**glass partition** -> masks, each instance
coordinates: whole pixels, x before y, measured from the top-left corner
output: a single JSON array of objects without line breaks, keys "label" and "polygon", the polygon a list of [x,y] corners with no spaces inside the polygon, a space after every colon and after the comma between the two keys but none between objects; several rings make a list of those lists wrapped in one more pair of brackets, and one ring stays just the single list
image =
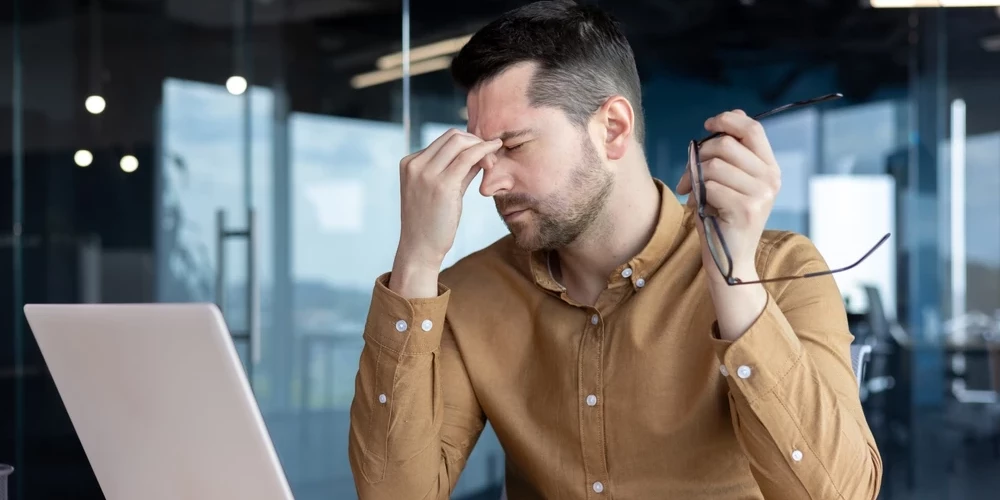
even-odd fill
[{"label": "glass partition", "polygon": [[[466,128],[465,96],[452,84],[447,65],[471,33],[509,8],[528,2],[347,1],[11,0],[0,15],[0,180],[3,227],[0,246],[0,436],[0,463],[13,463],[12,499],[103,498],[99,486],[21,312],[24,302],[219,302],[297,499],[356,497],[347,455],[348,415],[374,278],[391,268],[400,229],[398,162],[451,128]],[[601,5],[620,19],[638,58],[647,128],[646,155],[653,175],[673,187],[683,171],[688,140],[704,135],[704,119],[730,108],[755,113],[800,99],[842,91],[841,101],[770,117],[764,124],[783,172],[783,185],[767,227],[808,234],[833,266],[848,262],[886,231],[894,237],[868,264],[837,277],[858,342],[887,348],[872,364],[873,386],[864,403],[885,461],[884,498],[919,492],[973,498],[997,463],[981,447],[1000,435],[994,423],[997,366],[984,349],[957,352],[953,340],[985,342],[1000,326],[1000,128],[996,90],[1000,75],[1000,14],[993,9],[873,9],[866,2],[837,5],[745,2],[727,7],[630,0]],[[476,179],[465,196],[463,218],[445,267],[507,234],[491,200],[480,196]],[[454,498],[495,497],[502,483],[505,456],[493,430],[487,426],[459,482]]]}]

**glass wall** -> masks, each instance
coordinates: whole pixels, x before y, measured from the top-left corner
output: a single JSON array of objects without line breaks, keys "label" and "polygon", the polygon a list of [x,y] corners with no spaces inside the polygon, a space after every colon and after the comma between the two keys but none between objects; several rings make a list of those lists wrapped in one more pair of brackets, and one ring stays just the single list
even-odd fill
[{"label": "glass wall", "polygon": [[[0,14],[0,185],[3,189],[0,294],[0,463],[13,463],[12,499],[103,498],[21,311],[25,302],[216,302],[221,305],[296,498],[355,498],[347,457],[348,413],[374,278],[391,268],[399,231],[398,161],[453,127],[466,128],[465,99],[448,78],[447,64],[471,33],[507,9],[527,2],[171,0],[12,0]],[[1000,11],[993,9],[873,9],[854,2],[678,2],[629,0],[600,3],[621,20],[636,52],[643,85],[649,163],[654,175],[673,187],[684,169],[686,142],[702,135],[705,118],[731,108],[756,113],[800,99],[841,91],[840,101],[773,116],[764,122],[783,172],[783,186],[768,226],[808,234],[833,267],[852,262],[888,231],[889,246],[838,279],[858,341],[876,347],[862,397],[886,464],[884,497],[976,498],[998,485],[987,482],[1000,462],[982,445],[1000,437],[987,336],[1000,326],[1000,85]],[[467,194],[459,234],[446,266],[506,234],[490,199],[479,196],[477,179]],[[497,498],[504,472],[502,447],[488,426],[460,480],[455,498]]]}]

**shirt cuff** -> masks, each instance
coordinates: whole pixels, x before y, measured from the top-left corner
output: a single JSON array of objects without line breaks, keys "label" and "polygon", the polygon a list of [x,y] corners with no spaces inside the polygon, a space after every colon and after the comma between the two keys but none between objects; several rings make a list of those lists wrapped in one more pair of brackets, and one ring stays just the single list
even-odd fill
[{"label": "shirt cuff", "polygon": [[373,291],[372,306],[365,329],[365,337],[385,349],[402,354],[426,354],[437,350],[440,345],[450,293],[450,289],[438,283],[438,296],[433,298],[407,299],[388,288],[391,273],[385,273],[377,278]]},{"label": "shirt cuff", "polygon": [[746,332],[735,341],[721,340],[717,322],[712,323],[712,343],[720,363],[720,370],[727,380],[731,390],[742,394],[748,404],[752,404],[760,398],[770,393],[801,360],[803,349],[801,343],[782,312],[768,293],[767,303],[762,313]]}]

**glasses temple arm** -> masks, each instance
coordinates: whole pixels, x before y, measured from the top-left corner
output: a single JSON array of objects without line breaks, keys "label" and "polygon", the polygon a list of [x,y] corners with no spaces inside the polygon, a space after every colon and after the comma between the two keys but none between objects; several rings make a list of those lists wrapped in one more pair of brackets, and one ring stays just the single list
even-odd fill
[{"label": "glasses temple arm", "polygon": [[753,281],[732,283],[735,285],[742,285],[766,283],[792,280],[797,279],[814,277],[838,273],[854,268],[864,261],[889,239],[892,233],[886,233],[877,243],[860,258],[852,264],[836,269],[830,269],[822,271],[813,272],[800,275],[779,277],[762,279]]}]

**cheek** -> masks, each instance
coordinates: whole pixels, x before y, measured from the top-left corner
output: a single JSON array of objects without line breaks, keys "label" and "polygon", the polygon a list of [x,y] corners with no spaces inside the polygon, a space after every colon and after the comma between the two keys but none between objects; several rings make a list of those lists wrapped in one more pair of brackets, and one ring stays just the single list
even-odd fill
[{"label": "cheek", "polygon": [[540,183],[539,187],[544,189],[561,183],[572,168],[574,155],[568,154],[557,148],[538,146],[517,155],[516,159],[521,166],[522,174],[535,180]]}]

